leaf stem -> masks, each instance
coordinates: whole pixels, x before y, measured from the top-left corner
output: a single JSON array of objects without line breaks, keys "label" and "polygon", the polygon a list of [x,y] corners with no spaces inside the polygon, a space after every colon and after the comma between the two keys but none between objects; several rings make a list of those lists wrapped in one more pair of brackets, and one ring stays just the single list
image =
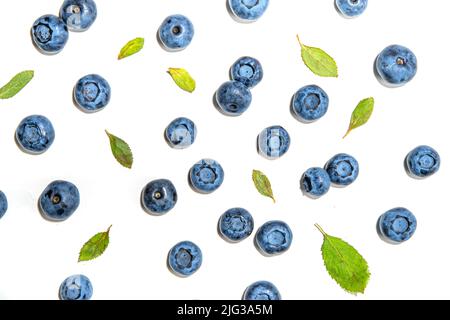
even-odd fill
[{"label": "leaf stem", "polygon": [[303,47],[303,45],[298,34],[297,33],[296,37],[301,47]]},{"label": "leaf stem", "polygon": [[345,139],[349,134],[352,130],[352,128],[349,128],[346,133],[343,137],[342,139]]},{"label": "leaf stem", "polygon": [[108,235],[110,231],[110,230],[112,226],[113,225],[110,225],[106,232]]},{"label": "leaf stem", "polygon": [[327,235],[326,233],[319,224],[315,223],[314,225],[323,235],[325,238]]}]

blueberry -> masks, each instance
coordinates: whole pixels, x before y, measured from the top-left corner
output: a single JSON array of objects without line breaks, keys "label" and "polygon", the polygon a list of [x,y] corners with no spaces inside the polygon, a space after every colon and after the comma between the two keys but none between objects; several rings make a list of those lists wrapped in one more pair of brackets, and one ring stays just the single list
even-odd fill
[{"label": "blueberry", "polygon": [[250,213],[246,210],[242,208],[233,208],[228,210],[220,217],[219,222],[219,230],[221,235],[227,240],[233,242],[238,242],[245,239],[250,236],[253,230],[254,226],[254,222],[252,217]]},{"label": "blueberry", "polygon": [[236,81],[228,81],[221,85],[217,91],[215,96],[217,104],[221,112],[226,115],[233,116],[238,116],[245,112],[249,107],[251,103],[252,99],[252,95],[249,89],[243,83]]},{"label": "blueberry", "polygon": [[328,174],[324,169],[315,167],[309,169],[305,172],[301,178],[300,182],[301,186],[301,190],[308,196],[312,198],[318,198],[322,196],[328,192],[331,184],[330,178]]},{"label": "blueberry", "polygon": [[54,141],[55,137],[55,133],[54,129],[50,120],[43,116],[39,115],[32,115],[23,119],[18,126],[16,130],[15,137],[18,144],[23,151],[32,154],[40,154],[48,150]]},{"label": "blueberry", "polygon": [[69,34],[68,31],[67,26],[63,20],[56,16],[52,15],[44,15],[36,20],[33,25],[31,30],[32,36],[33,41],[38,50],[45,54],[55,54],[59,52],[63,49],[67,42]]},{"label": "blueberry", "polygon": [[347,18],[353,18],[361,15],[366,9],[368,4],[368,0],[336,0],[335,3],[336,7],[343,16]]},{"label": "blueberry", "polygon": [[85,76],[78,80],[78,81],[74,88],[74,98],[77,105],[81,110],[85,112],[90,113],[96,112],[101,110],[109,103],[111,95],[111,90],[110,86],[106,80],[102,77],[96,74],[91,74]]},{"label": "blueberry", "polygon": [[175,245],[170,251],[168,255],[168,265],[171,271],[172,271],[177,275],[182,277],[186,277],[191,275],[197,271],[200,267],[202,263],[202,253],[199,247],[195,244],[189,241],[184,241]]},{"label": "blueberry", "polygon": [[220,187],[223,182],[224,178],[224,171],[221,165],[217,161],[210,159],[203,159],[198,162],[190,169],[189,174],[189,180],[192,188],[196,191],[202,193],[210,193],[216,190]]},{"label": "blueberry", "polygon": [[263,15],[267,8],[269,4],[269,0],[228,0],[228,6],[234,16],[238,21],[247,22],[252,22],[257,20]]},{"label": "blueberry", "polygon": [[73,275],[65,279],[62,283],[59,290],[59,296],[61,300],[87,300],[91,299],[93,292],[93,288],[91,283],[88,277],[83,275],[79,274],[77,275]]},{"label": "blueberry", "polygon": [[8,208],[8,203],[6,195],[1,191],[0,192],[0,220],[3,217],[6,212]]},{"label": "blueberry", "polygon": [[281,295],[276,287],[271,282],[265,281],[259,281],[250,285],[245,291],[243,296],[243,300],[281,300]]},{"label": "blueberry", "polygon": [[187,118],[181,117],[172,121],[168,126],[165,131],[165,136],[166,140],[171,147],[178,149],[182,149],[186,148],[190,146],[195,142],[197,131],[196,127],[193,121]]},{"label": "blueberry", "polygon": [[185,49],[191,42],[193,38],[194,34],[194,27],[190,20],[186,17],[182,15],[171,15],[164,20],[160,27],[158,31],[158,37],[164,48],[170,51],[179,51]]},{"label": "blueberry", "polygon": [[262,80],[263,76],[263,71],[262,67],[260,63],[257,59],[251,57],[242,57],[237,60],[232,66],[230,72],[232,80],[240,82],[249,88],[253,88]]},{"label": "blueberry", "polygon": [[398,45],[390,45],[383,50],[377,57],[375,62],[376,74],[383,84],[390,87],[398,87],[407,83],[413,79],[417,71],[417,59],[413,52],[408,48]]},{"label": "blueberry", "polygon": [[377,224],[377,231],[382,240],[392,244],[398,244],[405,241],[409,240],[415,232],[417,226],[417,222],[415,216],[408,210],[404,208],[395,208],[388,211],[379,217]]},{"label": "blueberry", "polygon": [[263,156],[271,160],[276,159],[284,155],[288,151],[290,144],[290,137],[287,131],[283,127],[279,126],[272,126],[263,130],[258,136],[258,152]]},{"label": "blueberry", "polygon": [[51,221],[63,221],[67,219],[75,212],[79,205],[80,201],[80,195],[76,186],[70,182],[61,180],[57,180],[50,183],[43,191],[39,198],[39,208],[43,217]]},{"label": "blueberry", "polygon": [[411,176],[415,178],[424,178],[428,177],[432,175],[438,171],[440,167],[440,157],[437,151],[432,148],[428,146],[418,146],[410,152],[407,156],[405,161],[406,165],[407,173]]},{"label": "blueberry", "polygon": [[258,229],[255,239],[257,247],[263,255],[271,256],[283,253],[288,250],[291,245],[293,236],[291,230],[288,225],[284,222],[280,221],[268,221]]},{"label": "blueberry", "polygon": [[336,186],[345,186],[349,185],[354,182],[357,178],[359,173],[359,164],[355,158],[347,154],[342,153],[334,156],[326,163],[325,168],[329,176],[332,183]]},{"label": "blueberry", "polygon": [[293,98],[291,107],[294,115],[297,120],[304,122],[311,122],[319,119],[325,115],[328,109],[329,102],[329,98],[327,94],[323,89],[318,86],[314,85],[310,85],[303,87],[296,92]]},{"label": "blueberry", "polygon": [[97,10],[95,2],[92,0],[65,0],[60,10],[60,16],[63,21],[68,25],[69,30],[79,32],[86,31],[93,24],[96,19],[97,15]]},{"label": "blueberry", "polygon": [[171,181],[164,179],[161,179],[152,181],[145,186],[142,192],[141,197],[141,202],[143,207],[148,213],[156,215],[162,215],[166,213],[172,209],[176,205],[178,196],[175,188]]}]

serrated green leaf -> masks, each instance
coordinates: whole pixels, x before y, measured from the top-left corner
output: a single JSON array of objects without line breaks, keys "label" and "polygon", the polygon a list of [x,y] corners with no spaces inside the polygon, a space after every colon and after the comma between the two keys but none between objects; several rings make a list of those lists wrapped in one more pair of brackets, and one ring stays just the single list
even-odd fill
[{"label": "serrated green leaf", "polygon": [[88,240],[83,246],[80,251],[79,256],[78,262],[92,260],[98,257],[104,253],[109,244],[109,234],[111,227],[110,225],[106,232],[102,232],[98,233]]},{"label": "serrated green leaf", "polygon": [[297,35],[298,41],[301,47],[301,56],[304,63],[313,73],[319,76],[324,77],[338,77],[338,68],[336,63],[334,59],[324,51],[320,48],[305,46],[300,40],[299,36]]},{"label": "serrated green leaf", "polygon": [[124,58],[128,57],[138,52],[143,48],[145,39],[143,38],[138,37],[128,42],[121,50],[118,56],[119,61],[120,60]]},{"label": "serrated green leaf", "polygon": [[123,140],[105,130],[105,131],[109,138],[112,152],[116,160],[123,166],[127,168],[131,169],[133,161],[133,157],[132,152],[128,144]]},{"label": "serrated green leaf", "polygon": [[321,250],[322,250],[322,257],[326,268],[330,276],[346,291],[353,294],[364,293],[366,287],[370,278],[370,274],[367,262],[355,248],[341,239],[336,237],[331,236],[324,232],[322,228],[317,223],[316,226],[323,235],[324,239]]},{"label": "serrated green leaf", "polygon": [[26,71],[24,71],[19,73],[12,78],[6,85],[1,88],[0,89],[0,99],[8,99],[13,97],[19,92],[31,81],[34,76],[34,71],[30,70]]},{"label": "serrated green leaf", "polygon": [[368,122],[372,114],[374,107],[374,102],[375,104],[374,98],[370,97],[360,101],[356,108],[354,110],[352,114],[351,119],[348,130],[347,131],[343,138],[345,138],[352,130],[361,126]]},{"label": "serrated green leaf", "polygon": [[169,67],[168,72],[171,76],[176,84],[183,90],[191,93],[195,90],[196,86],[196,82],[195,81],[185,69],[181,68],[170,68]]},{"label": "serrated green leaf", "polygon": [[271,186],[271,184],[269,180],[265,174],[260,171],[256,170],[253,170],[252,177],[255,186],[259,193],[262,195],[271,198],[275,203],[275,200]]}]

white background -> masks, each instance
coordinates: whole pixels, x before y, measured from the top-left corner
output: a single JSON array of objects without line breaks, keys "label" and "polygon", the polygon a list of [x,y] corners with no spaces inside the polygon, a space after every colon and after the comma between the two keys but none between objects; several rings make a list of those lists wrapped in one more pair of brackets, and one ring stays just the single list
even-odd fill
[{"label": "white background", "polygon": [[[255,24],[236,23],[227,12],[224,0],[157,0],[97,1],[98,17],[91,29],[84,33],[71,33],[66,48],[57,56],[43,56],[33,47],[29,31],[34,20],[45,13],[57,14],[62,0],[25,1],[2,1],[0,82],[5,83],[20,70],[34,69],[36,78],[13,99],[0,101],[0,188],[8,196],[9,210],[0,221],[0,299],[57,299],[59,284],[69,275],[83,273],[92,280],[95,299],[239,299],[247,286],[257,280],[269,280],[278,287],[284,299],[320,299],[450,298],[448,287],[450,283],[448,244],[450,216],[447,186],[449,178],[448,76],[450,72],[448,30],[449,1],[435,0],[431,8],[417,0],[371,0],[365,15],[353,20],[343,19],[335,10],[332,0],[320,1],[292,0],[272,1],[265,15]],[[268,220],[282,219],[292,227],[294,238],[290,250],[279,257],[266,258],[256,251],[251,237],[239,244],[228,244],[217,235],[216,226],[219,217],[227,208],[241,206],[253,213],[256,228]],[[317,221],[328,233],[343,238],[355,247],[368,261],[372,275],[365,294],[354,296],[343,291],[328,275],[323,265],[320,250],[322,235],[312,226]],[[223,116],[212,105],[213,92],[228,79],[229,66],[242,55],[254,56],[262,62],[265,78],[253,91],[253,103],[245,114],[237,118]],[[344,189],[332,188],[326,196],[316,201],[303,197],[299,189],[299,178],[307,168],[322,165],[338,151],[355,155],[360,164],[360,176],[354,184]],[[381,86],[375,78],[372,69],[375,56],[393,42],[410,47],[418,57],[419,70],[415,79],[404,87],[392,90]],[[81,206],[69,220],[52,224],[42,218],[37,209],[37,199],[44,188],[55,179],[69,180],[77,185],[81,194]],[[44,114],[54,123],[56,140],[48,152],[37,157],[20,152],[13,139],[17,124],[29,114]],[[83,114],[72,103],[72,89],[77,79],[89,73],[98,73],[108,80],[112,88],[112,100],[104,110],[95,114]],[[377,218],[387,210],[398,206],[408,207],[418,218],[417,232],[410,241],[395,247],[380,240],[375,229]],[[295,120],[289,113],[290,99],[297,89],[313,82],[325,89],[330,97],[329,111],[319,122],[306,125]],[[192,19],[196,32],[192,44],[184,51],[171,54],[161,49],[156,40],[157,30],[164,17],[177,12]],[[178,190],[179,200],[175,208],[164,217],[152,217],[140,208],[140,193],[145,184],[158,177],[171,179]],[[166,269],[166,257],[170,247],[182,240],[191,240],[201,247],[204,257],[202,268],[190,278],[180,279]],[[211,195],[200,195],[191,190],[187,182],[187,172],[194,163],[204,157],[217,159],[225,169],[225,181],[221,188]],[[403,168],[404,156],[419,144],[429,144],[440,152],[443,163],[438,174],[422,182],[409,178]],[[264,127],[276,124],[284,126],[292,137],[291,149],[282,159],[272,161],[261,158],[256,151],[256,136]],[[305,44],[321,47],[336,59],[340,73],[339,79],[324,79],[314,75],[302,64],[296,32]],[[197,123],[198,137],[194,145],[186,150],[172,150],[163,140],[163,131],[169,122],[178,116],[187,116]],[[104,255],[92,262],[77,263],[78,249],[95,233],[105,230],[112,223],[110,245]],[[370,122],[342,141],[353,109],[360,99],[375,96],[376,106]],[[111,154],[105,128],[127,141],[133,149],[135,161],[132,171],[121,167]],[[185,67],[197,80],[197,90],[191,95],[177,88],[166,72],[168,67]],[[258,194],[251,179],[252,169],[260,169],[270,177],[277,201],[276,205]],[[127,41],[138,36],[146,37],[145,49],[136,55],[117,62],[117,53]]]}]

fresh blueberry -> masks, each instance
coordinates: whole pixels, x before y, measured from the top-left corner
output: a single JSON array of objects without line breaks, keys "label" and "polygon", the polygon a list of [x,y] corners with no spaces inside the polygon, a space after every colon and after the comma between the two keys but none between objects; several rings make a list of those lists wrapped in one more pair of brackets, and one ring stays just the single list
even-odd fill
[{"label": "fresh blueberry", "polygon": [[329,190],[331,183],[330,178],[327,172],[321,168],[315,167],[307,170],[303,175],[300,182],[302,191],[308,196],[312,198],[318,198],[326,194]]},{"label": "fresh blueberry", "polygon": [[221,165],[217,161],[210,159],[203,159],[198,162],[190,169],[189,174],[189,180],[192,187],[195,191],[202,193],[210,193],[216,190],[220,187],[223,182],[224,178],[224,171]]},{"label": "fresh blueberry", "polygon": [[78,81],[74,88],[74,98],[76,103],[81,110],[88,113],[96,112],[101,110],[109,103],[111,95],[111,90],[110,86],[106,80],[102,77],[96,74],[91,74],[85,76],[78,80]]},{"label": "fresh blueberry", "polygon": [[232,80],[234,80],[242,83],[249,88],[253,88],[262,80],[263,76],[263,71],[262,67],[260,63],[257,59],[251,57],[242,57],[237,60],[232,66],[230,71]]},{"label": "fresh blueberry", "polygon": [[251,214],[246,210],[242,208],[233,208],[228,210],[220,217],[219,222],[219,230],[221,235],[227,240],[233,242],[238,242],[247,238],[252,233],[254,226],[254,222]]},{"label": "fresh blueberry", "polygon": [[388,211],[379,217],[377,224],[377,231],[382,240],[392,244],[397,244],[406,241],[411,238],[415,231],[417,226],[417,222],[415,216],[408,210],[404,208],[395,208]]},{"label": "fresh blueberry", "polygon": [[76,186],[68,181],[57,180],[50,183],[43,191],[39,198],[39,207],[42,215],[47,219],[51,221],[63,221],[67,219],[75,212],[79,205],[80,201],[80,195]]},{"label": "fresh blueberry", "polygon": [[335,3],[336,7],[343,16],[347,18],[353,18],[361,15],[366,9],[368,4],[368,0],[336,0]]},{"label": "fresh blueberry", "polygon": [[217,91],[215,96],[217,104],[223,114],[231,116],[238,116],[245,112],[249,107],[251,103],[252,99],[252,95],[250,91],[247,86],[240,82],[236,81],[228,81],[221,85]]},{"label": "fresh blueberry", "polygon": [[285,154],[288,150],[290,145],[290,137],[287,131],[283,127],[279,126],[272,126],[263,130],[258,136],[258,152],[263,156],[271,160],[279,158]]},{"label": "fresh blueberry", "polygon": [[280,221],[269,221],[260,227],[257,232],[255,238],[257,247],[263,255],[271,256],[283,253],[288,250],[291,245],[293,236],[291,230],[288,225],[284,222]]},{"label": "fresh blueberry", "polygon": [[269,0],[228,0],[228,6],[234,16],[238,21],[245,22],[252,22],[257,20],[263,15],[267,8],[269,4]]},{"label": "fresh blueberry", "polygon": [[91,283],[88,277],[83,275],[79,274],[77,275],[73,275],[65,279],[62,283],[59,290],[59,296],[61,300],[90,300],[92,296],[93,292],[93,288]]},{"label": "fresh blueberry", "polygon": [[417,71],[417,58],[411,50],[405,47],[398,45],[391,45],[387,47],[377,56],[375,64],[377,75],[383,84],[390,87],[398,87],[407,83],[413,79]]},{"label": "fresh blueberry", "polygon": [[95,2],[92,0],[65,0],[60,10],[60,16],[63,21],[68,25],[69,30],[79,32],[86,31],[93,24],[96,19],[97,15],[97,10]]},{"label": "fresh blueberry", "polygon": [[187,118],[181,117],[172,121],[168,126],[165,131],[165,136],[166,140],[171,147],[178,149],[182,149],[186,148],[190,146],[195,142],[197,131],[196,127],[193,121]]},{"label": "fresh blueberry", "polygon": [[432,175],[438,171],[440,167],[440,157],[437,151],[432,148],[428,146],[419,146],[412,150],[407,156],[405,161],[406,165],[407,173],[411,176],[415,178],[424,178],[428,177]]},{"label": "fresh blueberry", "polygon": [[334,156],[326,163],[325,168],[329,176],[332,183],[337,186],[347,186],[354,182],[357,178],[359,173],[359,164],[355,158],[347,154],[342,153]]},{"label": "fresh blueberry", "polygon": [[0,220],[3,217],[6,212],[8,208],[8,202],[5,194],[1,191],[0,192]]},{"label": "fresh blueberry", "polygon": [[243,296],[243,300],[281,300],[281,295],[277,288],[271,282],[265,281],[259,281],[250,285],[245,291]]},{"label": "fresh blueberry", "polygon": [[171,181],[164,179],[160,179],[152,181],[145,186],[142,192],[141,200],[143,207],[148,213],[156,215],[162,215],[166,213],[172,209],[176,205],[178,196],[175,188]]},{"label": "fresh blueberry", "polygon": [[202,253],[199,247],[195,244],[189,241],[184,241],[175,245],[170,251],[168,255],[168,263],[170,270],[174,272],[177,276],[185,277],[189,276],[196,272],[200,267],[202,263]]},{"label": "fresh blueberry", "polygon": [[16,130],[15,137],[17,142],[23,151],[32,154],[40,154],[48,150],[54,141],[55,137],[55,133],[54,129],[50,120],[43,116],[39,115],[32,115],[23,119],[20,123]]},{"label": "fresh blueberry", "polygon": [[52,15],[44,15],[35,21],[32,27],[31,34],[32,32],[32,38],[35,45],[42,53],[47,54],[55,54],[61,51],[67,43],[69,34],[68,31],[67,26],[63,20],[56,16]]},{"label": "fresh blueberry", "polygon": [[303,87],[296,92],[293,98],[291,107],[294,115],[296,119],[302,122],[311,122],[319,119],[325,115],[328,109],[329,102],[329,98],[327,94],[323,89],[318,86],[314,85],[310,85]]},{"label": "fresh blueberry", "polygon": [[158,31],[158,37],[164,48],[170,51],[179,51],[185,49],[191,42],[193,38],[194,34],[194,27],[190,20],[186,17],[182,15],[171,15],[164,20],[160,27]]}]

